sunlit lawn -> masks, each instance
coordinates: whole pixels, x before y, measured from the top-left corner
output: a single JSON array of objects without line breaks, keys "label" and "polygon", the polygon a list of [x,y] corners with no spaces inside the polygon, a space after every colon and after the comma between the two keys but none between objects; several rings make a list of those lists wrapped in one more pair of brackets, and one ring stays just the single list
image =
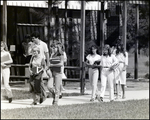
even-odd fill
[{"label": "sunlit lawn", "polygon": [[95,103],[81,104],[75,105],[55,106],[51,106],[40,108],[23,108],[8,110],[1,110],[1,119],[95,119],[93,118],[100,119],[148,119],[149,117],[149,100],[129,100],[131,101],[116,102],[118,101],[113,102],[99,103]]}]

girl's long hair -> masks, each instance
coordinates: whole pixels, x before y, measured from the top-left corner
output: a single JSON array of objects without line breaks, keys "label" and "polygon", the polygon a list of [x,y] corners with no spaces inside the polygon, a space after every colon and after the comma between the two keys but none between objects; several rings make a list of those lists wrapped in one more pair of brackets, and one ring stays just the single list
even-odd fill
[{"label": "girl's long hair", "polygon": [[64,53],[63,48],[63,47],[62,43],[58,41],[59,42],[57,42],[54,43],[50,46],[53,47],[57,46],[58,50],[57,49],[57,53],[55,53],[56,56],[60,56],[63,55],[63,51]]},{"label": "girl's long hair", "polygon": [[8,51],[8,48],[6,42],[2,41],[1,40],[1,45],[5,46],[4,47],[4,50],[7,51]]},{"label": "girl's long hair", "polygon": [[[108,55],[111,56],[111,49],[109,45],[107,44],[105,44],[104,49],[107,49],[108,51]],[[103,55],[105,56],[104,53]]]},{"label": "girl's long hair", "polygon": [[[120,54],[118,53],[123,53],[123,54],[126,58],[125,50],[123,46],[123,44],[117,44],[116,49],[116,55]],[[119,49],[119,47],[120,47],[120,48]]]},{"label": "girl's long hair", "polygon": [[97,46],[93,45],[92,45],[90,49],[90,54],[93,55],[92,49],[96,49],[96,54],[98,50],[97,51]]}]

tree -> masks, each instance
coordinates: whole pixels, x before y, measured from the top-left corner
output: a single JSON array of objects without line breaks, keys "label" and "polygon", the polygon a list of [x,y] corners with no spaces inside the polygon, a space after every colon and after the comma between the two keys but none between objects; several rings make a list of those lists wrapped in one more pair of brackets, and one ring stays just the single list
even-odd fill
[{"label": "tree", "polygon": [[138,39],[139,41],[139,52],[142,49],[149,48],[148,44],[149,46],[149,6],[147,5],[140,5],[139,14],[140,15],[139,18],[139,34],[140,35],[136,36],[136,28],[135,24],[136,16],[135,5],[128,4],[128,9],[127,14],[128,12],[127,29],[127,49],[129,50],[135,46],[135,40]]}]

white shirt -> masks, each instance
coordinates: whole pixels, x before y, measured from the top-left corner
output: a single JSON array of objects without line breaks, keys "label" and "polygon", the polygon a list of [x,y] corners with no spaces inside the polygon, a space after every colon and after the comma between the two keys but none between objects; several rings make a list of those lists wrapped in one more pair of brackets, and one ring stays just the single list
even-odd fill
[{"label": "white shirt", "polygon": [[126,52],[125,51],[126,57],[122,54],[124,53],[120,53],[116,55],[116,57],[120,63],[121,62],[125,63],[125,65],[128,65],[128,53]]},{"label": "white shirt", "polygon": [[101,56],[97,54],[95,55],[93,55],[89,54],[86,58],[89,62],[90,65],[93,65],[95,61],[97,61],[101,59]]},{"label": "white shirt", "polygon": [[45,42],[41,41],[40,40],[39,44],[34,44],[40,48],[40,54],[45,60],[46,58],[45,53],[47,53],[49,51],[48,48],[47,44]]},{"label": "white shirt", "polygon": [[118,59],[115,57],[116,56],[112,54],[111,56],[103,56],[102,54],[101,61],[100,65],[103,67],[110,67],[118,63]]}]

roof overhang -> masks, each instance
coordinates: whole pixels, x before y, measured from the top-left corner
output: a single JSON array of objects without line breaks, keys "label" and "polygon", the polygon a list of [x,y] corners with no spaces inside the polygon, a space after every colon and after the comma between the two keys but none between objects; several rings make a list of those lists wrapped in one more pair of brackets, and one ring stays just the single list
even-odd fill
[{"label": "roof overhang", "polygon": [[[48,6],[47,1],[7,1],[7,6],[13,6],[24,7],[28,7],[43,8],[48,8]],[[101,2],[95,1],[88,1],[90,2],[86,2],[85,6],[85,10],[101,10]],[[70,9],[81,10],[81,0],[80,2],[78,1],[69,1],[67,7],[67,9]],[[65,9],[65,1],[63,0],[64,1],[60,1],[59,4],[55,5],[58,6],[59,9]],[[106,3],[104,7],[104,9],[107,9],[107,2],[104,3]],[[1,5],[3,5],[3,1],[1,1]]]}]

